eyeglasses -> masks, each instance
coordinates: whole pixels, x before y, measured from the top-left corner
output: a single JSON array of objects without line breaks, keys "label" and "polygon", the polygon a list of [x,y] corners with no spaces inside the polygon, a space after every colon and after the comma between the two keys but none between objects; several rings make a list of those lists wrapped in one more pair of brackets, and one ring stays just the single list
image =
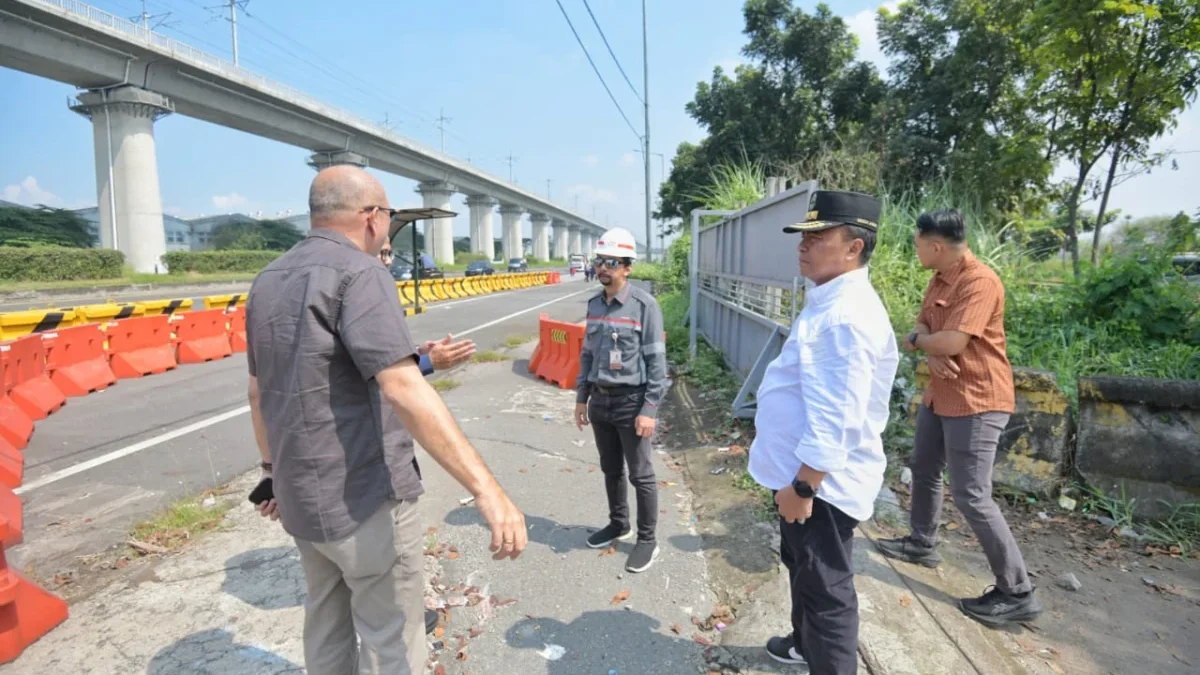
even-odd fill
[{"label": "eyeglasses", "polygon": [[376,205],[369,205],[361,208],[359,212],[366,212],[371,213],[378,211],[387,214],[390,222],[388,236],[389,241],[394,238],[404,224],[395,220],[395,216],[401,210],[399,209]]},{"label": "eyeglasses", "polygon": [[596,267],[605,266],[612,269],[625,265],[622,259],[614,258],[598,257],[593,262]]},{"label": "eyeglasses", "polygon": [[379,256],[382,262],[386,264],[390,262],[393,258],[392,250],[388,249],[384,249],[380,251]]}]

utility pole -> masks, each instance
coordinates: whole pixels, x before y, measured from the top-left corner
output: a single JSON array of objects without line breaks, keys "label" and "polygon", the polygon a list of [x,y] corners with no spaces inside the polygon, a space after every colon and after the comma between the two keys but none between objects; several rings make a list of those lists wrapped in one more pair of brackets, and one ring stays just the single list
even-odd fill
[{"label": "utility pole", "polygon": [[[161,14],[152,15],[148,12],[147,5],[147,0],[141,0],[142,12],[134,17],[130,17],[130,21],[141,23],[144,29],[148,33],[155,28],[162,26],[167,23],[166,19],[172,14],[168,11]],[[150,21],[155,21],[153,27]],[[146,38],[149,39],[149,34]]]},{"label": "utility pole", "polygon": [[444,140],[445,132],[445,123],[453,120],[444,116],[444,109],[440,109],[440,113],[437,119],[437,125],[440,132],[440,138],[441,152],[445,152]]},{"label": "utility pole", "polygon": [[577,194],[575,195],[574,196],[574,204],[573,211],[577,212],[579,208],[579,195]]},{"label": "utility pole", "polygon": [[546,179],[547,193],[547,200],[551,200],[551,189],[552,179],[547,178],[549,179]]},{"label": "utility pole", "polygon": [[206,8],[209,9],[228,8],[230,13],[228,20],[231,24],[232,52],[233,64],[239,67],[239,55],[237,29],[237,8],[240,6],[244,12],[249,0],[226,0],[222,5]]},{"label": "utility pole", "polygon": [[510,182],[514,182],[513,165],[517,158],[514,157],[510,151],[509,155],[505,158],[508,165],[509,166]]},{"label": "utility pole", "polygon": [[644,67],[643,80],[644,124],[643,144],[644,152],[645,206],[645,218],[647,253],[646,262],[652,262],[651,248],[653,239],[652,235],[650,177],[650,130],[648,76],[648,44],[647,31],[646,0],[642,0],[643,38],[643,63]]}]

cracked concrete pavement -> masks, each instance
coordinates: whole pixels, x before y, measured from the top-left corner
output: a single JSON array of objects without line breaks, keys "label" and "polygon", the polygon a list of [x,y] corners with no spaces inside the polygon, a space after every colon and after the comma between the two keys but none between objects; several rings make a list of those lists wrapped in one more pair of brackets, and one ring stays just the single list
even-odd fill
[{"label": "cracked concrete pavement", "polygon": [[[515,361],[473,365],[453,376],[464,384],[444,395],[456,418],[527,517],[531,543],[519,562],[494,562],[486,549],[488,534],[474,507],[460,501],[467,495],[427,455],[420,454],[427,493],[419,502],[432,548],[447,544],[438,560],[426,555],[430,602],[457,605],[455,590],[474,585],[488,599],[474,606],[452,606],[436,657],[447,675],[488,672],[506,675],[588,673],[667,674],[708,671],[702,646],[693,641],[692,617],[706,618],[713,605],[700,543],[682,479],[661,451],[654,456],[660,484],[659,540],[663,552],[654,568],[638,576],[623,571],[630,544],[621,544],[611,556],[586,547],[585,538],[608,518],[603,483],[590,430],[577,431],[571,420],[574,393],[531,379],[525,369],[532,344],[514,351]],[[277,524],[258,517],[244,497],[257,479],[253,472],[234,480],[227,498],[236,502],[224,526],[175,554],[136,561],[119,580],[73,606],[68,621],[35,644],[0,673],[70,672],[85,675],[114,673],[260,675],[302,672],[303,577],[293,543]]]}]

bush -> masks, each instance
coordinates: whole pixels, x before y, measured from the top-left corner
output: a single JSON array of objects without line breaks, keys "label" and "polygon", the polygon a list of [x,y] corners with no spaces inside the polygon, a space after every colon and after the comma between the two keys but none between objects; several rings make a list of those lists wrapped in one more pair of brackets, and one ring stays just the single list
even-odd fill
[{"label": "bush", "polygon": [[280,256],[282,252],[259,250],[243,251],[230,250],[226,251],[183,251],[166,253],[163,257],[170,274],[175,275],[190,273],[204,274],[221,273],[256,273]]},{"label": "bush", "polygon": [[455,260],[454,264],[459,265],[465,265],[471,262],[478,261],[489,261],[488,255],[477,253],[462,253],[460,252],[455,254]]},{"label": "bush", "polygon": [[103,279],[119,278],[123,276],[124,255],[118,251],[103,249],[52,247],[32,248],[0,247],[0,279],[8,281],[57,281]]}]

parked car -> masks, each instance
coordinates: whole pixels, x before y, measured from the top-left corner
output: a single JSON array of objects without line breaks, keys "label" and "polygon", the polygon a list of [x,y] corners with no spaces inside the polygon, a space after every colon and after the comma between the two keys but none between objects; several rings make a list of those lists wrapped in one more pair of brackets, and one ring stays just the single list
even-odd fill
[{"label": "parked car", "polygon": [[467,266],[465,273],[466,277],[493,275],[495,270],[491,262],[483,260],[471,261]]},{"label": "parked car", "polygon": [[[436,279],[445,277],[444,271],[437,267],[431,256],[427,254],[420,254],[417,259],[420,266],[420,279]],[[413,269],[411,261],[397,256],[391,268],[392,277],[398,281],[413,281]]]},{"label": "parked car", "polygon": [[511,273],[516,272],[524,272],[528,270],[528,265],[525,258],[513,258],[509,260],[507,267],[507,271]]}]

